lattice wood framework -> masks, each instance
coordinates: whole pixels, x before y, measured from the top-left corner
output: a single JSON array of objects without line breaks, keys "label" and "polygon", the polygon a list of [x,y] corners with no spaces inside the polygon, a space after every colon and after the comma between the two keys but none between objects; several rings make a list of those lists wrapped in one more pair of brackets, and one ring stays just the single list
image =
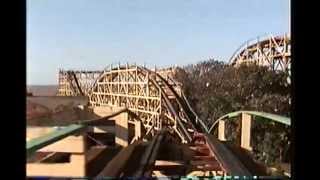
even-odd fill
[{"label": "lattice wood framework", "polygon": [[[179,133],[177,128],[176,119],[172,113],[168,109],[167,104],[163,102],[163,93],[170,99],[169,89],[167,89],[161,79],[157,76],[155,71],[148,71],[136,66],[131,66],[127,65],[123,66],[119,66],[103,73],[97,80],[93,87],[90,96],[89,94],[90,105],[94,106],[103,106],[126,107],[137,115],[138,115],[144,126],[147,130],[146,134],[150,133],[153,134],[164,126],[169,126]],[[178,109],[176,104],[172,100],[172,104]],[[171,97],[173,100],[175,97]],[[180,133],[179,136],[183,136]]]},{"label": "lattice wood framework", "polygon": [[60,96],[78,96],[82,95],[83,96],[87,96],[89,93],[96,79],[100,76],[103,71],[74,71],[70,70],[64,71],[66,70],[60,70],[59,73],[59,86],[57,95]]},{"label": "lattice wood framework", "polygon": [[168,67],[170,68],[161,69],[157,70],[156,68],[156,72],[166,80],[170,86],[172,86],[176,92],[177,92],[180,97],[181,95],[181,90],[182,84],[179,82],[175,81],[174,77],[175,77],[176,72],[176,68],[174,67]]},{"label": "lattice wood framework", "polygon": [[291,60],[291,40],[289,35],[275,36],[270,35],[265,38],[258,38],[247,42],[240,46],[238,50],[232,56],[229,61],[231,65],[237,66],[244,63],[248,64],[253,63],[259,65],[265,66],[269,66],[273,70],[280,70],[285,71],[290,70]]}]

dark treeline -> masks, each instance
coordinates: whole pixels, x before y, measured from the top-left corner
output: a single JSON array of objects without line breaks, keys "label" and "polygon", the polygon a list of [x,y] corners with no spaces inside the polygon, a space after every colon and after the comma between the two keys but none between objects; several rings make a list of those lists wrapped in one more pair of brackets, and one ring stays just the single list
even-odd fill
[{"label": "dark treeline", "polygon": [[[274,72],[265,67],[253,65],[243,65],[239,67],[233,67],[221,62],[213,60],[204,61],[177,69],[175,79],[182,83],[182,88],[191,105],[202,120],[209,126],[220,117],[228,113],[241,110],[251,110],[271,113],[290,117],[291,95],[290,96],[291,87],[287,80],[288,76],[285,72]],[[255,159],[265,164],[272,165],[289,161],[290,133],[290,127],[285,126],[267,121],[260,120],[254,121],[252,129],[252,143],[253,149],[252,154]],[[239,144],[239,139],[235,138],[239,132],[239,123],[231,122],[232,129],[227,132],[227,139]]]},{"label": "dark treeline", "polygon": [[228,65],[222,62],[211,60],[200,62],[194,65],[189,65],[182,68],[178,68],[175,79],[182,83],[183,90],[188,99],[200,117],[209,124],[211,124],[217,119],[223,115],[234,111],[243,110],[251,110],[267,112],[286,116],[290,116],[290,85],[287,81],[287,75],[283,72],[274,72],[269,70],[265,67],[257,66],[253,65],[249,66],[241,66],[237,68]]}]

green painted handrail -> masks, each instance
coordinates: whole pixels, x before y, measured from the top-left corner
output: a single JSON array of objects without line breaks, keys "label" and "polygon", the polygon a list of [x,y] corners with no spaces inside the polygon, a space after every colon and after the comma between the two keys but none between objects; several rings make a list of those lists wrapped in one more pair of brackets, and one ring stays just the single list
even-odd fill
[{"label": "green painted handrail", "polygon": [[66,137],[76,133],[86,127],[105,120],[113,117],[123,112],[127,112],[132,113],[126,108],[122,108],[122,109],[107,116],[101,118],[90,120],[86,120],[79,122],[78,121],[73,124],[67,126],[49,133],[45,135],[32,139],[28,141],[26,146],[27,152],[27,157],[28,157],[35,152],[40,149],[44,147],[60,140]]},{"label": "green painted handrail", "polygon": [[36,138],[32,139],[29,141],[28,141],[26,146],[27,152],[27,157],[28,157],[39,149],[40,149],[46,146],[62,139],[70,135],[80,131],[84,128],[86,127],[86,125],[78,124],[73,124],[71,125],[70,125],[61,129],[56,130],[43,136]]},{"label": "green painted handrail", "polygon": [[221,120],[227,118],[231,118],[236,117],[242,114],[243,113],[251,115],[265,118],[282,124],[289,125],[290,127],[291,123],[291,119],[287,117],[282,116],[274,114],[262,112],[252,111],[235,111],[237,112],[232,112],[225,115],[221,117],[213,123],[209,130],[209,134],[210,133],[217,123]]}]

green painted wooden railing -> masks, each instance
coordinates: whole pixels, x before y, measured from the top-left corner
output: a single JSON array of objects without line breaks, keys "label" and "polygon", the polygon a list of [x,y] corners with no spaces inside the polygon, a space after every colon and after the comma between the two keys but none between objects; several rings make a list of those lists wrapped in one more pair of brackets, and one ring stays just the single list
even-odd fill
[{"label": "green painted wooden railing", "polygon": [[209,134],[212,130],[220,120],[225,119],[236,117],[244,113],[250,115],[260,117],[273,121],[283,124],[291,126],[291,119],[287,117],[282,116],[274,114],[262,112],[252,111],[235,111],[237,112],[232,112],[225,115],[221,117],[213,123],[209,129]]},{"label": "green painted wooden railing", "polygon": [[83,121],[72,124],[53,131],[45,135],[29,140],[26,145],[27,157],[29,157],[35,152],[40,149],[44,147],[60,140],[66,137],[79,132],[85,128],[90,125],[94,125],[96,123],[100,122],[118,115],[123,112],[129,112],[127,108],[124,108],[108,116],[103,117],[98,119],[88,120]]},{"label": "green painted wooden railing", "polygon": [[68,126],[67,126],[49,133],[43,136],[37,138],[31,139],[31,140],[27,142],[26,148],[27,152],[27,157],[28,157],[38,150],[46,146],[62,139],[68,136],[76,133],[81,131],[81,130],[87,126],[80,124],[73,124]]},{"label": "green painted wooden railing", "polygon": [[[127,109],[123,109],[109,116],[98,119],[85,121],[81,123],[77,124],[72,124],[70,125],[54,131],[43,136],[37,138],[31,139],[31,140],[27,142],[26,148],[27,152],[27,157],[28,157],[35,152],[40,149],[46,146],[62,139],[68,136],[76,133],[79,132],[87,126],[92,123],[98,122],[112,117],[121,113],[125,111],[129,111]],[[218,122],[220,120],[228,118],[236,117],[244,113],[251,115],[256,116],[262,117],[270,120],[284,124],[288,125],[292,124],[290,118],[277,115],[269,113],[260,112],[252,111],[237,111],[225,115],[221,117],[213,124],[209,130],[210,133],[214,127]]]}]

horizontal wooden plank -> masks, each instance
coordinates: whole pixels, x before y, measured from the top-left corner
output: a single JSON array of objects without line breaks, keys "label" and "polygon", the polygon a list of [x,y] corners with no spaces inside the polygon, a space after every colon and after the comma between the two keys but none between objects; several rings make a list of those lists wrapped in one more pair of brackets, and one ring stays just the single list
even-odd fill
[{"label": "horizontal wooden plank", "polygon": [[107,165],[97,176],[97,178],[110,177],[118,177],[122,171],[123,171],[127,164],[130,157],[138,145],[139,146],[141,143],[141,141],[136,141],[135,143],[131,144],[125,148],[122,149]]},{"label": "horizontal wooden plank", "polygon": [[156,160],[155,162],[155,166],[180,166],[185,164],[185,162],[183,161],[174,161],[160,160]]},{"label": "horizontal wooden plank", "polygon": [[162,171],[176,169],[174,170],[180,169],[184,169],[185,167],[185,162],[183,161],[172,161],[160,160],[156,160],[155,163],[154,167],[152,168],[153,172],[159,170],[161,170]]},{"label": "horizontal wooden plank", "polygon": [[69,136],[61,140],[46,146],[38,150],[38,151],[43,152],[55,152],[74,153],[84,153],[85,151],[85,137],[81,135],[79,136]]},{"label": "horizontal wooden plank", "polygon": [[237,176],[249,176],[253,175],[250,172],[236,156],[219,141],[213,136],[208,134],[205,137],[209,147],[215,157],[221,165],[224,170],[225,171],[226,171],[228,175]]}]

